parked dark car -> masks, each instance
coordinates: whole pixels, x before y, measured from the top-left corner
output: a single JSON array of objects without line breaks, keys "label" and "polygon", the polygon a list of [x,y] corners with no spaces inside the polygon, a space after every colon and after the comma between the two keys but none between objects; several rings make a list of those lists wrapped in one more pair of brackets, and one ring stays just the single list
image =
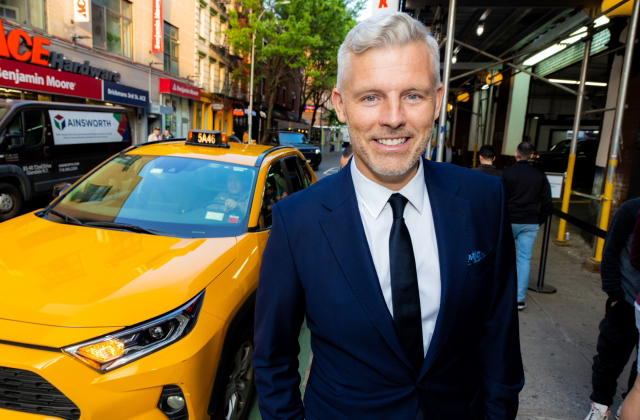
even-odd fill
[{"label": "parked dark car", "polygon": [[322,160],[322,156],[320,148],[311,144],[305,135],[299,132],[291,131],[276,131],[268,134],[267,140],[267,144],[293,146],[301,152],[306,160],[313,169],[315,171],[317,171]]},{"label": "parked dark car", "polygon": [[[591,186],[593,183],[595,172],[597,154],[599,142],[598,140],[582,140],[577,142],[576,161],[574,172],[573,185],[580,186]],[[535,166],[546,172],[564,173],[567,169],[571,140],[563,140],[553,146],[549,151],[541,152],[535,152],[531,162]]]}]

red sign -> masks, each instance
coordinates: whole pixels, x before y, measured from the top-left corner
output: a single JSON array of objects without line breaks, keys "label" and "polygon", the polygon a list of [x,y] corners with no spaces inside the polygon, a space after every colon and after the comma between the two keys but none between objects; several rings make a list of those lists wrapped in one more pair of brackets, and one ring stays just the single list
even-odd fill
[{"label": "red sign", "polygon": [[[32,37],[26,32],[21,29],[13,29],[6,36],[3,29],[0,32],[0,56],[17,60],[23,62],[29,62],[43,66],[48,66],[48,61],[49,51],[42,47],[50,45],[50,40],[37,36]],[[32,49],[27,49],[20,53],[20,46],[21,42]],[[0,28],[3,28],[2,20],[0,18]]]},{"label": "red sign", "polygon": [[201,89],[190,85],[167,78],[159,78],[159,93],[168,93],[174,95],[190,98],[191,99],[200,100]]},{"label": "red sign", "polygon": [[152,27],[152,52],[164,52],[163,39],[164,39],[163,32],[163,25],[162,0],[153,0]]},{"label": "red sign", "polygon": [[59,71],[45,67],[36,66],[6,59],[0,58],[0,86],[17,89],[57,94],[102,100],[102,80],[66,72]]}]

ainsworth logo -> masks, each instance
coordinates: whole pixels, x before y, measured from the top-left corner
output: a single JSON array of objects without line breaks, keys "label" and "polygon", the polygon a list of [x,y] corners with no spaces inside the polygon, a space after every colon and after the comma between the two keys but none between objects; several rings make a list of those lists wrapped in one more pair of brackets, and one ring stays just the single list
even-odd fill
[{"label": "ainsworth logo", "polygon": [[54,117],[54,123],[57,128],[62,131],[65,127],[66,126],[65,119],[64,117],[58,114],[58,115]]}]

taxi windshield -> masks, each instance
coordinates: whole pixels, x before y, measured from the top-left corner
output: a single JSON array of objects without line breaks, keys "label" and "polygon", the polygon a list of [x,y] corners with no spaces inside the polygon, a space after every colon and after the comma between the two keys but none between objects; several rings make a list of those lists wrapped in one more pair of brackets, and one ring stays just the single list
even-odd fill
[{"label": "taxi windshield", "polygon": [[237,236],[244,233],[248,222],[252,193],[256,176],[256,168],[193,158],[125,154],[118,156],[103,166],[66,194],[51,210],[47,217],[55,221],[72,220],[77,223],[117,229],[119,224],[153,231],[157,234],[187,238],[204,238]]}]

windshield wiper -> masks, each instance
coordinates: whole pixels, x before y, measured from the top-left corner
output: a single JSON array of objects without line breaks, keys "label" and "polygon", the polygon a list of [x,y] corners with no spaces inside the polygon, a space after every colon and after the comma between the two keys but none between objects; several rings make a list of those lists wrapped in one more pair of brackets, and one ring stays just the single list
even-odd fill
[{"label": "windshield wiper", "polygon": [[51,208],[46,211],[45,211],[44,215],[48,214],[46,213],[51,213],[61,218],[67,222],[78,225],[83,225],[84,223],[62,212],[55,210]]},{"label": "windshield wiper", "polygon": [[166,232],[158,230],[146,228],[140,226],[124,223],[100,221],[95,222],[85,222],[84,225],[94,227],[102,227],[106,228],[121,229],[137,233],[144,233],[154,235],[174,236]]}]

